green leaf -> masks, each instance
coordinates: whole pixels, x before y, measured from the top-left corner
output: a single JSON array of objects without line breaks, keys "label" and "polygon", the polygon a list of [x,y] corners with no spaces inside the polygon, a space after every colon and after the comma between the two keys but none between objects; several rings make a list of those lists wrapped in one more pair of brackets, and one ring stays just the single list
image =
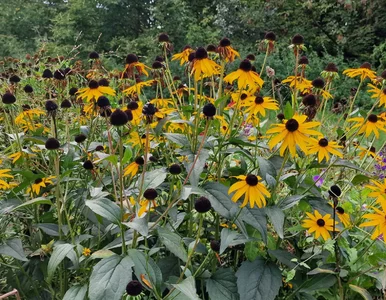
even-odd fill
[{"label": "green leaf", "polygon": [[93,252],[91,256],[89,257],[92,259],[101,259],[110,257],[116,254],[110,250],[106,249],[102,249],[94,252]]},{"label": "green leaf", "polygon": [[246,300],[274,300],[278,293],[282,283],[282,279],[281,272],[277,266],[271,262],[268,262],[260,258],[252,262],[244,261],[236,274],[237,280],[238,291],[241,299]]},{"label": "green leaf", "polygon": [[183,186],[181,192],[180,198],[183,200],[189,199],[188,198],[191,194],[200,195],[204,195],[205,193],[206,192],[202,189],[201,188],[188,185],[189,186]]},{"label": "green leaf", "polygon": [[296,259],[296,256],[287,251],[279,249],[275,250],[268,250],[268,253],[272,256],[276,258],[279,262],[287,266],[292,269],[296,267],[296,264],[291,260]]},{"label": "green leaf", "polygon": [[135,249],[129,249],[128,251],[129,257],[133,260],[134,264],[134,270],[135,274],[139,281],[141,281],[142,285],[147,286],[143,281],[142,283],[141,275],[144,275],[147,280],[149,280],[152,285],[156,290],[160,291],[162,283],[163,283],[161,270],[159,268],[155,263],[152,258],[144,256],[145,254]]},{"label": "green leaf", "polygon": [[336,283],[336,276],[331,274],[319,274],[312,276],[312,278],[306,281],[306,282],[303,286],[299,291],[300,292],[310,293],[324,289],[328,289]]},{"label": "green leaf", "polygon": [[362,182],[366,182],[370,180],[371,178],[365,175],[361,174],[357,174],[352,180],[351,183],[354,185],[358,185],[364,183]]},{"label": "green leaf", "polygon": [[257,159],[259,167],[259,173],[262,177],[270,186],[273,185],[273,187],[276,183],[276,181],[275,179],[277,175],[276,173],[276,169],[274,164],[268,160],[262,157],[257,157]]},{"label": "green leaf", "polygon": [[223,228],[221,232],[221,241],[220,252],[218,253],[222,254],[225,251],[228,246],[234,246],[246,242],[246,239],[243,239],[243,236],[238,233],[239,232],[233,231],[227,228]]},{"label": "green leaf", "polygon": [[[145,173],[143,188],[143,191],[147,190],[147,189],[151,188],[155,189],[165,181],[167,174],[166,168],[159,168]],[[138,179],[137,186],[140,186],[140,180],[142,179]]]},{"label": "green leaf", "polygon": [[103,259],[94,266],[90,279],[89,288],[89,296],[90,300],[102,300],[106,299],[113,300],[121,300],[127,285],[132,279],[132,273],[131,268],[135,265],[129,256],[123,257],[116,255],[110,257]]},{"label": "green leaf", "polygon": [[231,268],[219,268],[207,281],[206,286],[210,299],[234,300],[238,300],[239,298],[236,281],[236,276]]},{"label": "green leaf", "polygon": [[19,239],[10,239],[12,240],[7,240],[4,245],[0,245],[0,254],[13,257],[14,258],[23,261],[28,261],[28,260],[25,255],[24,252],[21,240]]},{"label": "green leaf", "polygon": [[250,225],[259,231],[261,235],[264,242],[267,243],[267,223],[265,211],[264,209],[255,208],[251,208],[246,206],[246,208],[245,206],[240,214],[241,219],[246,223]]},{"label": "green leaf", "polygon": [[[209,151],[205,149],[202,149],[199,154],[197,159],[196,160],[197,155],[194,155],[190,156],[190,161],[187,167],[187,169],[190,173],[191,168],[192,170],[189,179],[190,184],[193,186],[198,186],[199,181],[201,173],[202,173],[206,163],[209,157]],[[193,167],[193,165],[194,161],[195,163]]]},{"label": "green leaf", "polygon": [[58,224],[48,223],[42,223],[35,225],[45,233],[51,236],[59,236],[59,228]]},{"label": "green leaf", "polygon": [[124,155],[122,160],[122,164],[126,164],[132,157],[133,153],[132,152],[131,147],[126,147],[125,150]]},{"label": "green leaf", "polygon": [[85,202],[86,206],[90,208],[93,212],[99,215],[116,224],[119,224],[121,220],[121,211],[118,205],[114,202],[110,200],[105,198],[100,198],[102,199],[92,200],[88,200]]},{"label": "green leaf", "polygon": [[188,147],[190,144],[187,138],[184,134],[170,133],[164,133],[164,135],[166,138],[174,143],[183,147]]},{"label": "green leaf", "polygon": [[48,199],[44,197],[40,197],[28,201],[14,208],[13,210],[17,210],[21,208],[28,207],[26,206],[34,205],[47,204],[52,205],[52,202]]},{"label": "green leaf", "polygon": [[285,106],[284,109],[283,114],[284,112],[285,119],[289,120],[290,119],[292,118],[294,114],[291,103],[292,102],[288,101]]},{"label": "green leaf", "polygon": [[48,275],[47,280],[50,283],[55,272],[58,266],[71,251],[75,251],[73,249],[73,245],[67,243],[65,244],[59,244],[55,246],[52,254],[48,263],[47,271]]},{"label": "green leaf", "polygon": [[227,94],[217,99],[216,100],[214,105],[217,107],[217,105],[218,107],[220,103],[228,100],[230,96],[228,95],[230,94]]},{"label": "green leaf", "polygon": [[132,222],[123,222],[121,223],[128,227],[138,231],[142,236],[147,236],[148,234],[148,221],[146,217],[141,218],[137,217],[135,218],[134,218]]},{"label": "green leaf", "polygon": [[67,291],[65,295],[64,296],[63,300],[83,300],[86,298],[87,290],[87,285],[82,285],[84,286],[78,285],[74,285],[76,286],[73,286],[69,289]]},{"label": "green leaf", "polygon": [[244,140],[240,138],[233,137],[228,140],[228,143],[235,145],[250,147],[254,147],[256,146],[255,144],[250,142],[246,140]]},{"label": "green leaf", "polygon": [[203,185],[204,190],[208,193],[208,197],[214,210],[220,214],[220,215],[229,220],[232,216],[230,212],[233,210],[238,211],[238,205],[232,201],[230,196],[228,194],[228,188],[225,186],[217,182],[209,182]]},{"label": "green leaf", "polygon": [[190,299],[193,300],[200,300],[200,299],[197,294],[195,284],[195,280],[193,276],[190,276],[178,284],[173,284],[171,285]]},{"label": "green leaf", "polygon": [[367,300],[371,300],[374,299],[369,292],[365,289],[355,285],[349,284],[349,287],[354,291],[360,294],[363,298],[363,299]]},{"label": "green leaf", "polygon": [[275,206],[269,206],[271,207],[266,207],[265,210],[266,213],[270,219],[275,229],[275,230],[281,239],[285,238],[284,237],[284,222],[285,216],[281,209]]},{"label": "green leaf", "polygon": [[281,210],[285,210],[290,208],[296,205],[299,201],[305,197],[307,196],[305,195],[292,195],[294,196],[290,196],[278,201],[277,205]]},{"label": "green leaf", "polygon": [[177,234],[172,232],[169,230],[165,228],[159,227],[158,230],[158,234],[160,238],[162,243],[165,245],[167,249],[183,261],[186,262],[188,257],[187,253],[183,245],[183,241],[181,237]]}]

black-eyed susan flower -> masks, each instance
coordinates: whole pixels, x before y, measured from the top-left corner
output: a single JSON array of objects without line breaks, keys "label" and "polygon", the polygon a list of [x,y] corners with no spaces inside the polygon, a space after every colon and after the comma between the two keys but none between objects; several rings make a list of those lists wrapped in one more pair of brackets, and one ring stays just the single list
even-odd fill
[{"label": "black-eyed susan flower", "polygon": [[128,109],[130,110],[133,116],[133,118],[131,122],[135,125],[138,125],[141,119],[142,115],[143,103],[140,101],[132,101],[128,103],[127,108]]},{"label": "black-eyed susan flower", "polygon": [[361,159],[363,159],[365,157],[369,156],[373,158],[376,157],[377,157],[376,152],[376,151],[375,147],[371,146],[372,147],[367,148],[360,146],[358,146],[358,150],[359,149],[362,151],[358,154]]},{"label": "black-eyed susan flower", "polygon": [[249,202],[250,207],[252,208],[256,205],[261,208],[266,206],[266,197],[271,197],[270,193],[264,185],[260,181],[263,179],[260,177],[252,174],[246,175],[248,176],[242,175],[236,176],[234,177],[240,180],[231,186],[228,191],[228,194],[235,192],[232,197],[232,201],[235,202],[238,200],[244,195],[244,200],[241,206],[242,207],[246,206]]},{"label": "black-eyed susan flower", "polygon": [[360,128],[358,132],[358,134],[366,133],[365,134],[366,138],[367,137],[372,133],[377,137],[375,138],[379,138],[379,130],[386,132],[386,131],[385,127],[386,123],[383,119],[374,114],[372,114],[367,117],[367,121],[362,117],[357,117],[349,119],[348,118],[348,122],[355,122],[357,123],[351,127],[354,128]]},{"label": "black-eyed susan flower", "polygon": [[123,90],[123,93],[127,95],[132,97],[136,95],[137,94],[141,94],[143,88],[146,87],[152,86],[152,85],[157,82],[155,80],[141,81],[140,79],[136,79],[136,80],[135,84]]},{"label": "black-eyed susan flower", "polygon": [[126,291],[129,296],[133,296],[134,297],[140,295],[143,289],[143,288],[142,284],[138,281],[137,280],[133,280],[129,282],[126,287]]},{"label": "black-eyed susan flower", "polygon": [[50,177],[45,177],[36,179],[32,185],[32,187],[30,187],[27,189],[27,193],[31,193],[31,194],[35,193],[35,195],[39,195],[40,193],[41,188],[45,188],[46,187],[50,184],[53,184],[52,178],[53,179],[57,177],[53,176],[48,176]]},{"label": "black-eyed susan flower", "polygon": [[251,113],[257,116],[259,114],[264,117],[266,116],[266,110],[278,110],[279,108],[277,101],[269,97],[263,97],[258,95],[258,96],[247,97],[242,105],[242,106],[247,107],[246,111],[244,112],[249,113]]},{"label": "black-eyed susan flower", "polygon": [[194,91],[194,88],[190,88],[185,84],[180,84],[176,90],[176,91],[173,92],[173,94],[177,94],[178,96],[178,97],[182,98],[184,95],[188,95],[190,92]]},{"label": "black-eyed susan flower", "polygon": [[141,199],[139,202],[140,208],[138,212],[138,216],[141,217],[142,217],[143,214],[148,212],[152,209],[153,209],[158,206],[157,205],[155,199],[157,198],[158,194],[156,190],[151,188],[145,191],[143,195],[144,199]]},{"label": "black-eyed susan flower", "polygon": [[300,76],[294,77],[296,76],[290,76],[288,77],[281,82],[284,83],[289,83],[291,89],[296,87],[300,92],[303,92],[311,90],[312,86],[312,81]]},{"label": "black-eyed susan flower", "polygon": [[97,81],[93,80],[92,79],[89,83],[87,88],[83,88],[78,90],[77,94],[79,94],[77,98],[84,99],[88,102],[94,99],[95,101],[101,96],[106,95],[115,96],[115,92],[112,88],[104,86],[100,86]]},{"label": "black-eyed susan flower", "polygon": [[[129,138],[127,141],[127,143],[128,143],[133,147],[137,146],[144,145],[146,141],[146,134],[144,134],[140,135],[137,131],[134,131],[130,133]],[[153,135],[149,135],[149,140],[151,140],[155,137]]]},{"label": "black-eyed susan flower", "polygon": [[370,227],[375,226],[375,230],[373,232],[371,236],[371,239],[376,240],[379,236],[383,235],[383,239],[386,243],[386,201],[381,201],[381,206],[382,210],[379,209],[375,207],[371,208],[376,212],[371,214],[371,213],[363,215],[363,218],[370,220],[359,225],[359,227]]},{"label": "black-eyed susan flower", "polygon": [[157,108],[165,108],[172,104],[173,107],[174,103],[173,100],[170,98],[155,98],[150,101],[150,103],[154,104]]},{"label": "black-eyed susan flower", "polygon": [[128,77],[131,78],[134,76],[134,72],[135,70],[137,71],[139,75],[146,74],[144,75],[148,76],[148,73],[146,69],[150,69],[146,65],[140,62],[136,54],[128,54],[125,61],[126,61],[126,64],[125,69],[122,75],[127,74]]},{"label": "black-eyed susan flower", "polygon": [[236,57],[240,57],[240,55],[237,51],[233,49],[231,45],[231,41],[227,38],[222,38],[217,49],[217,51],[222,59],[223,59],[227,62],[233,62]]},{"label": "black-eyed susan flower", "polygon": [[12,186],[6,181],[1,178],[9,178],[13,179],[14,177],[12,175],[8,174],[11,170],[9,169],[3,169],[1,170],[0,171],[0,189],[2,190],[6,190],[11,188]]},{"label": "black-eyed susan flower", "polygon": [[264,81],[260,78],[259,74],[252,70],[252,65],[251,63],[247,58],[240,63],[238,70],[235,71],[227,75],[224,79],[224,81],[233,84],[234,81],[237,80],[237,84],[239,89],[245,89],[248,87],[250,89],[261,88],[263,85]]},{"label": "black-eyed susan flower", "polygon": [[330,159],[330,154],[335,155],[341,158],[343,158],[343,154],[337,149],[344,147],[338,145],[337,142],[332,141],[328,141],[326,138],[322,138],[318,140],[314,138],[309,138],[308,143],[308,154],[318,154],[318,161],[321,162],[324,158],[327,161],[331,160]]},{"label": "black-eyed susan flower", "polygon": [[213,61],[208,58],[208,54],[206,50],[200,46],[195,53],[195,56],[192,63],[192,68],[191,73],[194,74],[194,80],[197,81],[205,77],[209,77],[220,73],[221,67]]},{"label": "black-eyed susan flower", "polygon": [[[329,239],[330,239],[330,231],[333,231],[333,226],[334,222],[330,214],[327,214],[323,216],[316,210],[315,209],[314,214],[313,214],[306,212],[306,213],[308,217],[304,221],[303,219],[302,227],[307,229],[309,233],[314,233],[316,239],[317,239],[321,236],[325,241]],[[337,223],[336,221],[335,224]]]},{"label": "black-eyed susan flower", "polygon": [[16,152],[8,156],[8,158],[12,159],[12,163],[14,163],[18,161],[23,155],[23,152],[21,151],[17,151],[19,152]]},{"label": "black-eyed susan flower", "polygon": [[379,99],[379,105],[377,106],[382,106],[383,104],[386,108],[386,88],[381,89],[372,84],[368,84],[368,87],[372,88],[367,91],[372,94],[371,97],[372,98]]},{"label": "black-eyed susan flower", "polygon": [[336,214],[338,217],[340,221],[344,226],[345,227],[350,227],[351,225],[350,217],[349,214],[347,214],[343,208],[339,206],[337,206],[335,210],[336,210]]},{"label": "black-eyed susan flower", "polygon": [[175,60],[179,60],[181,66],[188,62],[189,62],[189,55],[195,51],[191,48],[192,47],[188,45],[186,46],[185,46],[182,52],[178,53],[177,53],[173,55],[171,60],[173,61]]},{"label": "black-eyed susan flower", "polygon": [[127,167],[125,167],[124,171],[124,175],[122,176],[130,176],[131,178],[135,176],[138,173],[139,167],[143,165],[144,164],[144,160],[143,157],[137,157],[134,162],[130,163]]},{"label": "black-eyed susan flower", "polygon": [[[262,42],[260,46],[261,50],[266,51],[268,51],[269,54],[273,52],[276,39],[276,37],[275,33],[270,31],[271,32],[266,32],[265,37],[264,35],[264,39]],[[264,48],[267,47],[267,49]]]},{"label": "black-eyed susan flower", "polygon": [[203,196],[201,197],[199,197],[195,202],[195,208],[197,212],[201,213],[205,213],[209,211],[212,208],[211,203],[208,198],[207,198]]},{"label": "black-eyed susan flower", "polygon": [[367,185],[365,186],[373,191],[367,195],[370,197],[372,197],[376,198],[376,202],[379,203],[386,203],[386,179],[385,177],[383,184],[382,181],[371,180],[371,181],[373,185]]},{"label": "black-eyed susan flower", "polygon": [[260,124],[260,120],[255,114],[251,113],[249,113],[245,121],[247,125],[248,124],[252,124],[255,127],[259,125]]},{"label": "black-eyed susan flower", "polygon": [[367,62],[365,62],[358,68],[353,68],[347,69],[343,71],[343,74],[351,78],[356,78],[354,77],[360,76],[360,79],[363,80],[367,78],[371,79],[372,80],[376,78],[376,74],[374,70],[373,72],[371,69],[371,64]]},{"label": "black-eyed susan flower", "polygon": [[329,62],[331,63],[328,63],[324,70],[321,72],[321,76],[327,80],[331,81],[339,78],[338,69],[335,63]]},{"label": "black-eyed susan flower", "polygon": [[321,124],[318,122],[306,122],[307,116],[305,115],[294,115],[293,117],[282,124],[274,124],[275,127],[268,130],[266,134],[277,134],[272,137],[268,144],[271,149],[276,145],[282,142],[280,149],[280,154],[282,157],[287,147],[292,157],[296,156],[296,145],[305,153],[307,153],[307,142],[310,135],[321,136],[321,133],[315,130],[310,129],[316,127],[317,127]]}]

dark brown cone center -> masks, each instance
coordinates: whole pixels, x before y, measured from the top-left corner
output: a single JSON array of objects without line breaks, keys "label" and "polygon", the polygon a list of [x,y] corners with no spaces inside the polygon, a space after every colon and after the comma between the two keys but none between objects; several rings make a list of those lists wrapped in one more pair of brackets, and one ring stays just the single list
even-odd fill
[{"label": "dark brown cone center", "polygon": [[294,119],[291,119],[287,121],[285,125],[286,129],[291,132],[295,132],[297,129],[298,131],[299,125],[298,121]]}]

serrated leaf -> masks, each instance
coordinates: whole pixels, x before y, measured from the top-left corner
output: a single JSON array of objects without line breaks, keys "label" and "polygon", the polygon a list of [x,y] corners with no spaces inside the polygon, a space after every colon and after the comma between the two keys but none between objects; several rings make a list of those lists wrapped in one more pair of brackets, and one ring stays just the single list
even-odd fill
[{"label": "serrated leaf", "polygon": [[374,299],[369,292],[365,289],[355,285],[349,284],[349,287],[354,291],[360,294],[363,298],[363,299],[367,300],[371,300]]},{"label": "serrated leaf", "polygon": [[171,285],[190,299],[193,300],[200,300],[200,299],[197,294],[195,285],[195,281],[194,277],[190,276],[178,284],[173,284]]},{"label": "serrated leaf", "polygon": [[4,245],[0,245],[0,254],[12,257],[18,260],[24,261],[28,261],[28,260],[25,255],[24,252],[21,240],[19,239],[12,239],[6,241]]},{"label": "serrated leaf", "polygon": [[59,244],[54,246],[54,249],[47,266],[47,281],[50,283],[55,272],[58,266],[71,251],[75,251],[73,249],[73,245],[69,244],[65,243],[67,244]]},{"label": "serrated leaf", "polygon": [[90,208],[95,214],[99,215],[113,223],[118,224],[120,223],[121,219],[121,211],[118,205],[110,200],[105,198],[100,198],[102,199],[92,200],[88,200],[85,202],[86,206]]},{"label": "serrated leaf", "polygon": [[132,279],[132,273],[131,268],[135,265],[129,256],[123,257],[116,255],[110,257],[103,259],[95,265],[91,274],[89,286],[89,296],[90,300],[103,300],[107,299],[112,300],[121,300],[127,285]]},{"label": "serrated leaf", "polygon": [[76,286],[73,286],[69,289],[68,289],[63,298],[63,300],[84,300],[86,296],[87,292],[87,285],[82,285],[84,286],[78,285],[74,285]]},{"label": "serrated leaf", "polygon": [[246,300],[274,300],[278,293],[282,283],[282,278],[280,269],[273,263],[265,261],[264,259],[259,258],[252,262],[244,261],[239,269],[236,273],[238,291],[241,299]]},{"label": "serrated leaf", "polygon": [[183,245],[183,241],[181,237],[177,234],[172,232],[165,228],[159,227],[158,229],[158,233],[162,243],[165,245],[167,249],[183,261],[186,262],[188,257],[187,253]]},{"label": "serrated leaf", "polygon": [[144,256],[145,254],[135,249],[129,249],[128,252],[129,256],[134,263],[134,269],[136,277],[140,280],[142,274],[146,275],[147,281],[148,279],[153,287],[154,285],[159,292],[163,282],[162,279],[162,274],[160,269],[155,263],[152,258]]},{"label": "serrated leaf", "polygon": [[231,268],[219,268],[207,281],[206,286],[210,299],[234,300],[239,300],[239,295],[237,289],[236,278],[235,274]]}]

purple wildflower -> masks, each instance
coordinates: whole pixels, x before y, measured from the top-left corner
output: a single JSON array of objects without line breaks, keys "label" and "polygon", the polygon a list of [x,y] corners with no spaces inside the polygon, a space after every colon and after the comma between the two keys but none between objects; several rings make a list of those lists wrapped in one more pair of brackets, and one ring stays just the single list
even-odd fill
[{"label": "purple wildflower", "polygon": [[317,187],[321,187],[323,185],[324,179],[319,175],[315,175],[314,177],[313,175],[313,179],[315,183],[315,184]]}]

